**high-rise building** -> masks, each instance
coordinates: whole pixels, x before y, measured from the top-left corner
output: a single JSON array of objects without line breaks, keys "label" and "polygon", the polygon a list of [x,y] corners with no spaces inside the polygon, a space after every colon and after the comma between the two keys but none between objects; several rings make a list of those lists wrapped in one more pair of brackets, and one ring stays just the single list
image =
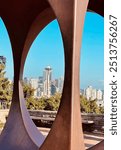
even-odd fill
[{"label": "high-rise building", "polygon": [[43,76],[40,76],[38,79],[38,84],[43,84]]},{"label": "high-rise building", "polygon": [[37,93],[36,97],[40,98],[41,97],[43,96],[43,89],[40,88],[42,87],[38,87],[37,89]]},{"label": "high-rise building", "polygon": [[43,76],[40,76],[38,79],[38,88],[37,97],[42,97],[43,95],[44,89],[43,80]]},{"label": "high-rise building", "polygon": [[43,78],[44,82],[46,80],[51,81],[52,79],[52,68],[49,66],[47,66],[44,70]]},{"label": "high-rise building", "polygon": [[57,79],[55,79],[55,85],[58,89],[59,87],[59,80]]},{"label": "high-rise building", "polygon": [[91,98],[91,100],[95,100],[97,95],[96,94],[96,89],[92,89]]},{"label": "high-rise building", "polygon": [[34,93],[34,97],[37,97],[37,93],[38,85],[38,79],[34,78],[31,78],[30,81],[30,85],[33,86],[31,87],[35,89]]},{"label": "high-rise building", "polygon": [[85,89],[80,89],[80,95],[83,95],[84,97],[85,93]]},{"label": "high-rise building", "polygon": [[62,93],[64,81],[64,78],[62,77],[60,77],[58,81],[59,81],[58,85],[58,89],[59,93]]},{"label": "high-rise building", "polygon": [[92,100],[96,100],[94,99],[101,100],[103,99],[103,92],[101,90],[97,90],[94,88],[91,87],[93,86],[88,86],[88,88],[86,88],[84,93],[86,98],[89,100],[89,99]]},{"label": "high-rise building", "polygon": [[46,97],[50,97],[50,96],[55,94],[57,92],[62,93],[63,86],[64,80],[64,79],[65,78],[61,77],[58,79],[52,80],[52,68],[49,66],[48,66],[44,69],[43,74],[43,76],[39,76],[38,78],[30,78],[30,80],[26,77],[24,78],[24,82],[31,85],[32,89],[33,87],[35,91],[34,92],[34,96],[39,98],[40,97],[44,96]]},{"label": "high-rise building", "polygon": [[43,95],[44,88],[43,83],[43,76],[40,76],[38,79],[38,84],[37,93],[37,97],[42,97]]},{"label": "high-rise building", "polygon": [[29,78],[25,77],[24,78],[24,83],[29,85],[30,83],[30,82]]},{"label": "high-rise building", "polygon": [[6,65],[6,57],[2,56],[0,56],[0,64],[2,64]]},{"label": "high-rise building", "polygon": [[48,66],[44,69],[43,78],[44,91],[44,95],[48,97],[50,97],[51,93],[51,88],[52,74],[52,68],[49,66]]},{"label": "high-rise building", "polygon": [[85,91],[85,95],[88,100],[91,99],[92,95],[92,86],[88,86]]},{"label": "high-rise building", "polygon": [[57,91],[57,87],[53,84],[51,84],[51,95],[54,95]]},{"label": "high-rise building", "polygon": [[38,79],[34,78],[32,78],[30,79],[30,83],[32,87],[32,88],[37,89],[38,87]]},{"label": "high-rise building", "polygon": [[97,91],[97,100],[102,100],[103,98],[103,93],[100,89],[98,90]]}]

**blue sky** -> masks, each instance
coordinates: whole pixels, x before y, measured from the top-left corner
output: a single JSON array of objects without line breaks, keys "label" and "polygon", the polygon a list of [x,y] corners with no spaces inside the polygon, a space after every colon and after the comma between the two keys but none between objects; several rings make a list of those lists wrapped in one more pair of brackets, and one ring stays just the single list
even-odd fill
[{"label": "blue sky", "polygon": [[[86,15],[84,29],[83,33],[83,37],[81,53],[81,63],[80,68],[81,72],[80,76],[81,82],[81,88],[85,88],[89,85],[91,85],[96,88],[99,89],[103,89],[104,71],[104,19],[100,16],[94,13],[89,13],[89,11]],[[52,22],[37,36],[37,37],[33,43],[28,54],[25,65],[24,72],[24,76],[31,77],[37,77],[42,75],[43,74],[43,70],[46,66],[50,65],[53,69],[53,78],[59,78],[60,76],[64,76],[64,53],[62,40],[60,30],[57,22],[56,20]],[[13,64],[11,46],[7,32],[2,20],[0,20],[0,55],[4,55],[7,59],[6,70],[6,76],[11,79],[13,78]]]}]

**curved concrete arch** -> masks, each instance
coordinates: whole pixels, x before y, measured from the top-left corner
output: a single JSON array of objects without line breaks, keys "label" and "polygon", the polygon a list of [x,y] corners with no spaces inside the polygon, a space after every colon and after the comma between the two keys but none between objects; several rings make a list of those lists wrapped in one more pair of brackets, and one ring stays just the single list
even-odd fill
[{"label": "curved concrete arch", "polygon": [[[40,13],[33,22],[28,32],[28,34],[25,41],[24,48],[22,56],[23,56],[22,59],[24,58],[25,59],[21,61],[22,63],[21,65],[24,65],[26,57],[28,53],[30,47],[34,40],[44,27],[46,27],[47,23],[48,24],[55,19],[56,19],[56,17],[52,9],[52,8],[49,7],[47,8]],[[104,16],[104,2],[103,0],[99,0],[98,2],[98,6],[100,6],[100,9],[95,9],[97,8],[92,6],[96,5],[96,2],[94,0],[90,0],[88,6],[87,11],[93,12],[98,14],[102,16]],[[21,75],[20,79],[21,78],[22,78],[23,71],[20,73]],[[22,66],[20,67],[23,68]]]},{"label": "curved concrete arch", "polygon": [[104,0],[98,0],[98,2],[94,0],[90,0],[88,6],[88,10],[96,13],[104,17]]},{"label": "curved concrete arch", "polygon": [[[65,55],[65,79],[63,92],[60,107],[55,121],[47,138],[43,144],[40,148],[40,150],[47,150],[45,149],[54,150],[65,150],[65,146],[67,150],[84,150],[84,145],[82,129],[81,124],[80,110],[79,89],[79,75],[80,53],[80,43],[82,36],[82,32],[84,20],[84,18],[87,8],[88,0],[82,1],[81,2],[77,0],[78,1],[63,0],[59,1],[55,0],[49,0],[50,4],[54,11],[60,26],[61,31],[63,40]],[[59,131],[58,130],[58,126],[60,126]],[[77,14],[78,16],[79,19],[77,19]],[[81,8],[81,14],[80,12],[79,14],[80,10]],[[62,139],[64,140],[59,140]]]},{"label": "curved concrete arch", "polygon": [[[26,40],[23,52],[25,53],[23,53],[24,59],[23,61],[22,59],[22,63],[23,63],[25,59],[28,52],[29,48],[31,44],[34,40],[36,37],[46,25],[56,18],[52,10],[50,9],[52,8],[48,8],[42,12],[36,19],[32,25],[30,29],[29,33],[27,37],[27,40]],[[46,16],[46,19],[44,18],[43,20],[43,15],[44,16]],[[44,23],[42,24],[40,25],[40,23]],[[46,20],[44,21],[43,21],[44,19]],[[22,65],[21,68],[23,68]],[[40,26],[38,26],[39,24]],[[46,21],[46,24],[45,22]]]},{"label": "curved concrete arch", "polygon": [[[23,65],[25,61],[25,59],[29,50],[29,49],[31,45],[34,40],[44,27],[46,27],[47,23],[48,24],[55,19],[56,19],[56,17],[53,11],[52,12],[52,8],[49,7],[47,8],[37,16],[35,20],[33,22],[28,33],[24,46],[23,54],[24,60],[22,60]],[[98,6],[100,6],[100,10],[99,7],[95,7],[94,7],[97,3],[97,2],[93,1],[95,0],[90,0],[88,6],[87,11],[96,13],[102,16],[104,16],[104,1],[102,0],[98,0],[98,2]],[[21,68],[23,68],[22,65]],[[28,50],[26,50],[27,48]],[[23,74],[22,72],[21,74]],[[42,18],[43,17],[45,18]]]},{"label": "curved concrete arch", "polygon": [[52,21],[56,18],[51,8],[46,8],[48,9],[43,10],[36,18],[32,24],[28,33],[27,36],[24,46],[22,54],[21,67],[21,71],[20,75],[21,75],[20,79],[22,79],[23,73],[24,64],[28,53],[30,48],[30,47],[37,36],[43,29],[44,28]]},{"label": "curved concrete arch", "polygon": [[[1,134],[0,139],[0,147],[2,147],[2,150],[15,150],[13,149],[21,150],[23,149],[27,150],[32,149],[37,150],[43,142],[45,138],[44,137],[42,134],[40,134],[36,127],[30,118],[25,105],[25,101],[24,99],[23,92],[19,76],[19,69],[21,67],[18,67],[18,68],[15,72],[14,77],[15,75],[14,82],[14,89],[12,103],[9,115],[4,129]],[[20,64],[21,59],[19,58],[18,64],[15,63],[17,62],[15,58],[17,55],[14,54],[14,66],[15,64],[19,66]],[[9,26],[6,25],[7,30],[9,31]],[[12,45],[13,47],[15,46],[13,45]],[[14,121],[14,125],[13,123]],[[11,138],[12,136],[12,140]],[[4,19],[3,20],[4,22]],[[15,70],[15,67],[14,68]]]}]

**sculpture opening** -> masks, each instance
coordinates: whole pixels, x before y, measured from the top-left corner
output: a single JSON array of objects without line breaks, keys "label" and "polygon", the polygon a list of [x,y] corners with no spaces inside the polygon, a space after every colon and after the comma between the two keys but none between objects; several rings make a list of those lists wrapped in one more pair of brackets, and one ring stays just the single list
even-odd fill
[{"label": "sculpture opening", "polygon": [[3,129],[6,122],[6,121],[11,104],[13,91],[13,59],[11,45],[8,33],[4,23],[2,19],[0,17],[0,134],[2,130]]},{"label": "sculpture opening", "polygon": [[46,136],[48,133],[54,121],[60,104],[62,92],[63,91],[64,75],[64,51],[61,34],[59,26],[57,20],[54,20],[43,29],[36,38],[33,43],[31,47],[27,56],[24,69],[23,82],[23,87],[24,97],[26,102],[26,106],[30,114],[30,116],[33,121],[40,131]]},{"label": "sculpture opening", "polygon": [[[87,148],[96,144],[101,141],[104,137],[104,86],[104,19],[99,15],[95,13],[89,12],[86,13],[86,14],[84,27],[82,43],[80,69],[80,101],[83,124],[83,130],[85,134],[85,144],[86,148]],[[87,142],[90,137],[91,141],[89,143]],[[94,136],[94,138],[91,137]]]}]

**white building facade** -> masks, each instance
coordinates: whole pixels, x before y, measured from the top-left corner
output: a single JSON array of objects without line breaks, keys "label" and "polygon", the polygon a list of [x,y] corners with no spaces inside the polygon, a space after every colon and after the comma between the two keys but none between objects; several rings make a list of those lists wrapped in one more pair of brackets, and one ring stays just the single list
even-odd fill
[{"label": "white building facade", "polygon": [[49,66],[45,68],[43,75],[43,85],[44,89],[43,92],[44,96],[50,97],[51,93],[51,89],[52,75],[52,68]]}]

